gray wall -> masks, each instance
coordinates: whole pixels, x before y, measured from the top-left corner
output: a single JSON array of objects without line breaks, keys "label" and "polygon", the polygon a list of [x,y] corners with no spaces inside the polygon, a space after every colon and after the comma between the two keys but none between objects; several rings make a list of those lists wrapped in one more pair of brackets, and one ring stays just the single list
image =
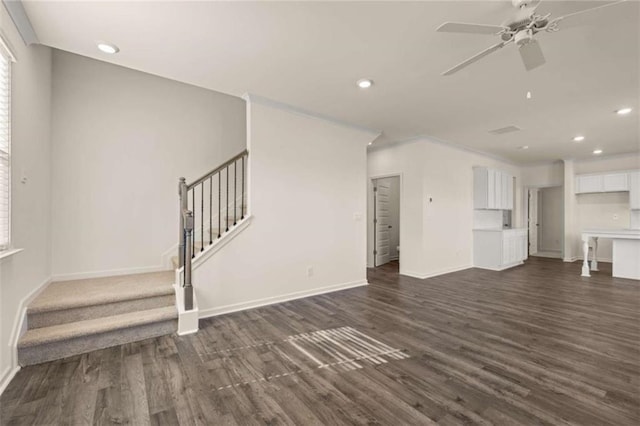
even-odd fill
[{"label": "gray wall", "polygon": [[53,277],[69,277],[95,273],[114,273],[158,268],[161,263],[161,255],[177,243],[177,182],[180,175],[192,180],[244,149],[246,145],[245,103],[242,99],[60,51],[54,51],[53,60],[52,215]]},{"label": "gray wall", "polygon": [[[0,6],[0,26],[2,34],[13,48],[17,61],[12,67],[11,145],[12,163],[11,207],[12,211],[11,223],[12,245],[25,250],[16,255],[0,260],[0,386],[15,363],[12,359],[12,351],[9,345],[12,331],[18,317],[21,300],[45,283],[49,277],[51,256],[50,248],[50,141],[51,119],[51,51],[48,47],[24,45],[4,7]],[[21,177],[27,177],[26,183],[21,182]]]}]

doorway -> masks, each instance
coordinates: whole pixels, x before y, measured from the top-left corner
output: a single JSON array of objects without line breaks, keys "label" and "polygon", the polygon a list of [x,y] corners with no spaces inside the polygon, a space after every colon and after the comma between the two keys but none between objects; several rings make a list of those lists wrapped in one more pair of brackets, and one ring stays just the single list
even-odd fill
[{"label": "doorway", "polygon": [[532,256],[554,258],[562,258],[563,222],[563,190],[562,186],[550,186],[552,187],[529,188],[528,193],[528,220],[529,242],[529,255]]},{"label": "doorway", "polygon": [[392,263],[398,264],[400,256],[400,176],[390,176],[381,178],[372,179],[373,189],[373,217],[371,221],[373,232],[373,266],[376,267]]}]

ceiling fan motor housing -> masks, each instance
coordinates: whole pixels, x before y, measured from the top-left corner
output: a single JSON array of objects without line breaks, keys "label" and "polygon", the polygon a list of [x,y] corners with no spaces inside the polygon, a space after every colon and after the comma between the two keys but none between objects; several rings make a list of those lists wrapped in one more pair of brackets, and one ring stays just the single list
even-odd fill
[{"label": "ceiling fan motor housing", "polygon": [[525,45],[529,43],[533,40],[533,31],[529,29],[525,29],[527,30],[522,30],[517,32],[514,37],[514,39],[515,43],[519,46]]}]

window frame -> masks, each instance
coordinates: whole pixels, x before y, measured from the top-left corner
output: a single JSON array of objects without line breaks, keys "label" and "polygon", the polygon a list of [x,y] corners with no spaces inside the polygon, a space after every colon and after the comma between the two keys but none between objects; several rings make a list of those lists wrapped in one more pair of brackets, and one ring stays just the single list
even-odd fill
[{"label": "window frame", "polygon": [[8,223],[6,244],[0,243],[0,258],[18,251],[13,249],[12,240],[12,155],[11,151],[12,139],[12,74],[13,63],[17,61],[3,34],[0,34],[0,53],[7,62],[7,115],[7,171],[7,217]]}]

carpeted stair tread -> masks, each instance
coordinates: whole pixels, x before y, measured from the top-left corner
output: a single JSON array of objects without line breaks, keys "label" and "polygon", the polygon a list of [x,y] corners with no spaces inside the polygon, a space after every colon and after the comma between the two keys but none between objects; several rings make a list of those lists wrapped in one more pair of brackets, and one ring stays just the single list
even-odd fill
[{"label": "carpeted stair tread", "polygon": [[24,348],[86,336],[98,334],[116,330],[124,329],[168,320],[177,319],[178,315],[175,306],[168,306],[159,308],[88,320],[28,330],[20,339],[18,346],[20,348]]},{"label": "carpeted stair tread", "polygon": [[28,313],[36,313],[118,302],[174,294],[173,285],[175,278],[174,270],[158,272],[98,278],[56,282],[49,284],[45,290],[28,306]]}]

